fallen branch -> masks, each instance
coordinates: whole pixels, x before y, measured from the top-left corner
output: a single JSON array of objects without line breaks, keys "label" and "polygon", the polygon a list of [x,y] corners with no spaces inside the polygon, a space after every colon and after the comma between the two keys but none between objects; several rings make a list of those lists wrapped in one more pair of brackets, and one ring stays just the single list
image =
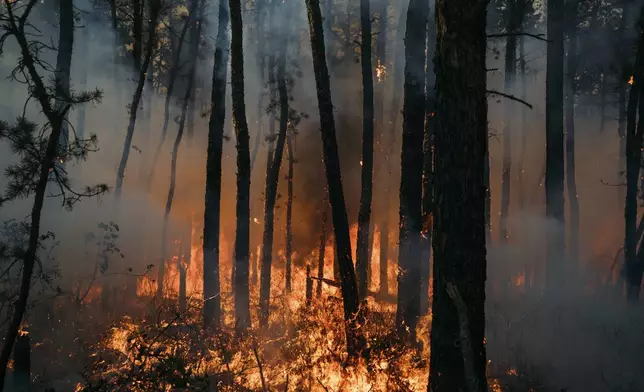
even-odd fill
[{"label": "fallen branch", "polygon": [[494,90],[486,90],[486,94],[498,95],[505,98],[518,102],[526,106],[530,109],[533,109],[533,105],[524,100],[512,95],[501,92]]},{"label": "fallen branch", "polygon": [[546,42],[551,42],[551,41],[545,38],[544,39],[545,34],[534,34],[528,33],[522,32],[524,33],[503,33],[489,34],[488,33],[487,38],[498,38],[514,36],[525,36],[529,37]]}]

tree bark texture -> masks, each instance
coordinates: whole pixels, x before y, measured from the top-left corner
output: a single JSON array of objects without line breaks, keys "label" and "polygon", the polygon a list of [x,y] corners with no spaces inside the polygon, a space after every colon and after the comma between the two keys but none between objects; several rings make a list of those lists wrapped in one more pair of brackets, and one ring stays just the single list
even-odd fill
[{"label": "tree bark texture", "polygon": [[437,43],[435,57],[437,110],[435,136],[435,166],[434,179],[436,207],[433,244],[434,253],[432,322],[429,391],[434,392],[473,391],[487,392],[486,373],[486,353],[484,340],[485,318],[486,245],[485,210],[485,163],[488,139],[487,132],[486,65],[486,2],[475,0],[436,0]]}]

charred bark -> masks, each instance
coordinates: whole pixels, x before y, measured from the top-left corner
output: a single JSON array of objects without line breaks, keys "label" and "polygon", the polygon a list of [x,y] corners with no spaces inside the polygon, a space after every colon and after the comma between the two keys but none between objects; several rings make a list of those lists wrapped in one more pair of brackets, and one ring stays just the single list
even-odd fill
[{"label": "charred bark", "polygon": [[231,27],[231,73],[232,109],[236,135],[237,149],[237,182],[236,231],[234,251],[235,269],[234,289],[235,293],[235,323],[237,332],[243,332],[250,327],[249,290],[249,257],[250,213],[249,209],[250,195],[250,166],[249,133],[246,115],[244,87],[243,32],[243,26],[240,0],[229,0]]},{"label": "charred bark", "polygon": [[405,79],[404,86],[400,197],[399,267],[398,284],[398,296],[396,316],[396,329],[399,336],[410,342],[416,342],[415,330],[420,311],[421,258],[422,202],[423,145],[425,112],[425,45],[427,18],[430,4],[424,0],[410,0],[407,15],[405,42]]},{"label": "charred bark", "polygon": [[349,233],[349,226],[342,186],[342,181],[330,87],[329,73],[326,61],[324,37],[321,14],[318,0],[306,0],[313,61],[315,75],[323,148],[323,152],[335,237],[335,242],[339,265],[346,331],[347,349],[349,356],[354,358],[366,349],[366,342],[359,329],[357,317],[359,305],[356,279],[351,254],[351,245]]},{"label": "charred bark", "polygon": [[[486,243],[485,212],[485,163],[488,140],[487,128],[486,71],[486,3],[475,0],[436,0],[437,42],[435,57],[437,109],[435,137],[435,165],[434,180],[436,203],[436,215],[434,225],[434,269],[429,392],[450,391],[487,391],[486,374],[486,359],[484,337],[485,319]],[[458,63],[452,60],[458,55]]]},{"label": "charred bark", "polygon": [[204,300],[203,315],[205,327],[219,328],[221,320],[221,304],[219,271],[220,249],[220,208],[222,185],[222,161],[225,119],[225,108],[228,66],[228,57],[230,45],[228,33],[229,21],[229,15],[228,0],[219,0],[218,21],[218,30],[216,42],[213,70],[211,97],[211,111],[208,130],[208,143],[206,167],[206,181],[203,242],[204,257],[203,262],[204,277],[203,282]]},{"label": "charred bark", "polygon": [[433,188],[432,190],[434,156],[433,151],[433,143],[435,123],[435,109],[436,104],[435,87],[436,82],[433,61],[436,41],[435,14],[433,8],[429,14],[427,22],[425,79],[426,86],[425,91],[426,98],[425,107],[425,121],[423,145],[422,204],[422,213],[421,262],[420,303],[420,315],[426,314],[429,308],[429,283],[431,275],[430,263],[431,253],[433,202]]}]

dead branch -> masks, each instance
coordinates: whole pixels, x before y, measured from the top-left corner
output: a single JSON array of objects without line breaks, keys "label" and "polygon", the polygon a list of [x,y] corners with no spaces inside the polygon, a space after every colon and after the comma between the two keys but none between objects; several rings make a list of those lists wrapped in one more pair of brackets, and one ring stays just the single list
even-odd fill
[{"label": "dead branch", "polygon": [[255,341],[253,341],[252,346],[252,348],[256,361],[258,365],[260,376],[262,387],[262,391],[264,392],[268,392],[266,385],[265,377],[264,377],[262,365],[259,357]]},{"label": "dead branch", "polygon": [[517,97],[513,95],[508,94],[494,90],[486,90],[486,94],[498,95],[505,98],[518,102],[526,106],[530,109],[533,109],[533,105],[524,100]]},{"label": "dead branch", "polygon": [[500,38],[514,36],[525,36],[529,37],[546,42],[550,42],[548,39],[544,38],[546,34],[534,34],[522,32],[520,33],[503,33],[489,34],[488,33],[487,38]]}]

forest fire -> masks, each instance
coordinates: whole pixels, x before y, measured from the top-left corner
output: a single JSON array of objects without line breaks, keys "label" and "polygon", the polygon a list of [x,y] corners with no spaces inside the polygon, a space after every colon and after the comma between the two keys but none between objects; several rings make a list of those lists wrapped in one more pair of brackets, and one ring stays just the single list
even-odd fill
[{"label": "forest fire", "polygon": [[644,29],[635,16],[641,3],[592,0],[571,8],[562,0],[481,3],[477,0],[339,1],[139,0],[86,1],[0,0],[0,88],[0,272],[0,392],[264,392],[275,391],[392,392],[644,390],[641,373],[644,315],[639,305],[644,269],[644,183],[638,150],[644,151],[643,96],[631,87],[644,76]]}]

